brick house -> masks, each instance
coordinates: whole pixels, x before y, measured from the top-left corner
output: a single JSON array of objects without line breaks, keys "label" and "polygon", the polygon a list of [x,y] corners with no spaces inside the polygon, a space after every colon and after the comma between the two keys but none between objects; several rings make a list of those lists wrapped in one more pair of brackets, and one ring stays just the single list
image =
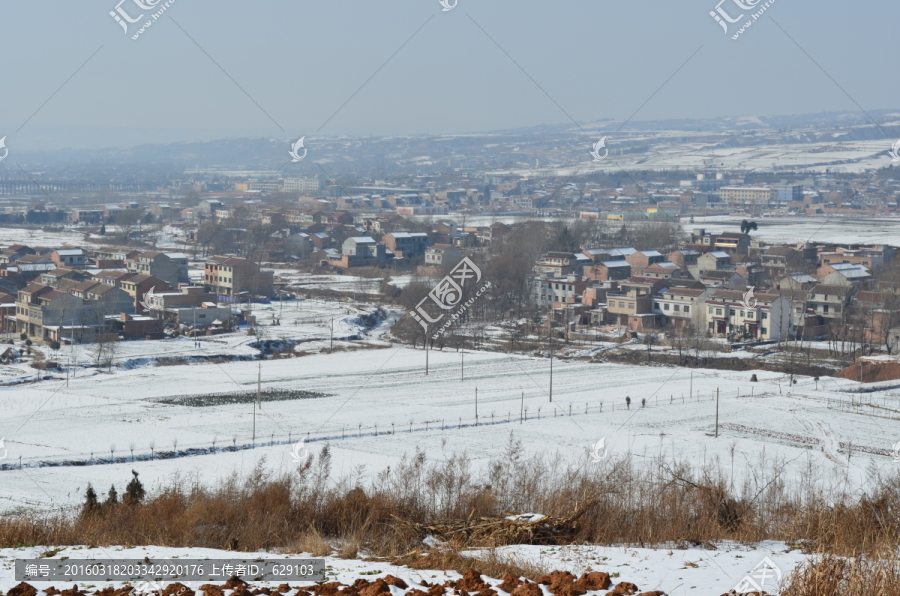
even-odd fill
[{"label": "brick house", "polygon": [[274,293],[273,282],[274,275],[272,271],[264,271],[255,263],[243,258],[217,255],[208,259],[205,264],[204,275],[204,287],[206,292],[230,298],[236,298],[242,294],[271,297]]}]

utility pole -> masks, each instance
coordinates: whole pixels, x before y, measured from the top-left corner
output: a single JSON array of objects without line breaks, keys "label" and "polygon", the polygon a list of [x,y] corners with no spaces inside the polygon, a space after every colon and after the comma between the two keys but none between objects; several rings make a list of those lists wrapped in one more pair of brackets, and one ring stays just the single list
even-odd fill
[{"label": "utility pole", "polygon": [[475,391],[475,412],[476,424],[477,426],[478,414],[478,390],[476,386]]},{"label": "utility pole", "polygon": [[330,346],[330,353],[333,353],[333,342],[334,322],[334,318],[332,315],[331,323],[331,327]]},{"label": "utility pole", "polygon": [[258,366],[258,383],[256,400],[254,401],[253,414],[253,426],[252,443],[255,449],[255,442],[256,420],[256,409],[261,399],[261,361]]},{"label": "utility pole", "polygon": [[426,337],[424,341],[425,341],[426,360],[426,364],[425,375],[428,376],[429,372],[429,353],[427,337]]},{"label": "utility pole", "polygon": [[461,381],[464,381],[464,348],[461,354],[461,359],[462,357],[461,364]]},{"label": "utility pole", "polygon": [[717,386],[716,395],[716,405],[715,428],[715,437],[718,438],[719,420],[719,389]]},{"label": "utility pole", "polygon": [[553,398],[552,392],[553,390],[553,356],[551,351],[550,364],[550,383],[549,400],[552,404]]},{"label": "utility pole", "polygon": [[521,425],[523,420],[524,404],[524,390],[521,394],[520,416],[520,423]]},{"label": "utility pole", "polygon": [[692,384],[693,372],[691,369],[690,374],[690,382],[689,393],[689,397],[692,397]]}]

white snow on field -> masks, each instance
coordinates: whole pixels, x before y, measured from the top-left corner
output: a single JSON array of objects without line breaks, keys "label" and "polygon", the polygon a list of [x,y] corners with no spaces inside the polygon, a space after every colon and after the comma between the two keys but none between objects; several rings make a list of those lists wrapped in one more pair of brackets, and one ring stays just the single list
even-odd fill
[{"label": "white snow on field", "polygon": [[[479,352],[466,353],[463,381],[459,353],[430,351],[429,374],[425,375],[425,352],[379,342],[374,349],[318,354],[296,358],[138,368],[90,376],[21,386],[3,393],[4,415],[0,428],[8,454],[2,465],[3,509],[78,505],[88,482],[99,488],[128,481],[133,467],[150,486],[162,486],[177,472],[209,483],[236,470],[247,470],[263,457],[273,469],[289,470],[291,444],[303,437],[313,455],[328,441],[333,448],[334,474],[342,475],[363,464],[371,475],[421,447],[432,460],[467,451],[477,464],[501,453],[512,431],[532,453],[561,453],[568,461],[589,463],[589,447],[605,436],[609,453],[641,459],[662,455],[693,460],[697,466],[716,461],[733,475],[737,486],[750,469],[784,460],[789,477],[810,464],[821,468],[820,480],[864,486],[869,462],[878,470],[894,469],[891,448],[900,438],[900,398],[886,391],[862,396],[842,391],[858,386],[854,381],[829,378],[818,383],[803,377],[791,390],[784,375],[761,371],[736,372],[558,361],[553,366],[553,403],[549,402],[549,359]],[[160,397],[240,391],[254,394],[259,378],[262,389],[305,390],[327,395],[287,401],[264,401],[256,416],[256,440],[253,446],[254,409],[251,403],[196,407],[160,403]],[[173,451],[201,448],[203,454],[159,460],[160,453]],[[715,438],[715,389],[720,389],[719,438]],[[761,382],[748,382],[754,372]]]},{"label": "white snow on field", "polygon": [[[807,557],[796,551],[789,551],[783,543],[766,542],[752,548],[734,544],[718,544],[716,551],[691,548],[686,550],[580,546],[566,547],[517,546],[499,548],[500,556],[507,556],[513,561],[528,561],[549,570],[566,570],[578,575],[586,571],[601,571],[613,574],[613,584],[623,581],[635,583],[641,591],[664,591],[671,596],[719,594],[732,589],[760,563],[767,557],[784,577]],[[202,548],[94,546],[76,546],[61,549],[50,559],[133,559],[141,563],[146,556],[153,562],[169,556],[176,564],[178,559],[268,559],[313,558],[303,553],[284,554],[269,552],[233,552]],[[390,574],[407,582],[412,588],[419,587],[422,580],[434,583],[458,579],[461,575],[454,571],[430,570],[416,570],[382,561],[349,560],[332,557],[320,557],[325,563],[328,580],[351,584],[362,576],[370,581]],[[48,547],[28,547],[0,549],[0,591],[7,591],[18,583],[14,578],[15,559],[39,559]],[[79,587],[102,590],[107,587],[119,588],[127,582],[96,581],[89,583],[79,582]],[[777,593],[775,580],[770,577],[762,586],[770,593]],[[253,582],[253,586],[274,588],[281,582]],[[39,590],[49,587],[51,583],[28,580]],[[184,581],[188,587],[197,590],[205,581]],[[289,585],[298,587],[309,586],[312,582],[289,581]],[[489,584],[498,585],[501,578],[483,577]],[[590,591],[587,596],[600,596],[606,591]],[[70,586],[57,582],[57,589]],[[479,556],[478,551],[470,551],[470,555]]]},{"label": "white snow on field", "polygon": [[[843,243],[896,244],[900,220],[896,218],[871,218],[821,215],[817,216],[772,217],[752,218],[759,226],[751,235],[769,242],[782,242],[792,244],[809,241]],[[744,216],[711,216],[695,218],[693,223],[682,221],[682,227],[688,232],[696,228],[704,228],[710,231],[739,231],[741,221],[748,218]]]}]

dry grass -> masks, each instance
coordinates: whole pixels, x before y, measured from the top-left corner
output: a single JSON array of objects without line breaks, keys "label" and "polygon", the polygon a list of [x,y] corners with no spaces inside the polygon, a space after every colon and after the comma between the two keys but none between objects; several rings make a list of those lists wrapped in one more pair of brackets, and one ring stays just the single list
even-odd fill
[{"label": "dry grass", "polygon": [[896,558],[866,557],[847,559],[826,555],[810,560],[793,571],[784,582],[781,593],[792,596],[900,596],[900,562]]},{"label": "dry grass", "polygon": [[[330,451],[327,447],[291,473],[273,475],[262,462],[249,476],[234,475],[211,487],[177,481],[151,494],[139,505],[106,505],[87,515],[79,511],[24,514],[0,518],[0,546],[33,545],[125,544],[251,550],[278,549],[316,554],[336,551],[343,556],[401,557],[422,549],[423,528],[459,528],[464,521],[497,518],[514,513],[539,512],[562,520],[578,510],[577,524],[554,540],[560,544],[605,544],[689,546],[724,540],[751,542],[769,539],[801,544],[810,551],[849,556],[895,549],[900,535],[900,473],[868,478],[865,496],[860,498],[842,483],[826,484],[826,473],[811,467],[789,481],[782,473],[784,461],[760,460],[743,472],[746,480],[735,485],[724,463],[712,460],[698,468],[696,461],[649,460],[627,456],[587,465],[541,454],[526,457],[522,445],[511,436],[504,454],[486,464],[475,466],[464,453],[432,462],[421,451],[382,472],[365,478],[362,469],[338,480],[332,477]],[[494,547],[509,543],[507,533],[453,532],[442,538],[458,548]]]}]

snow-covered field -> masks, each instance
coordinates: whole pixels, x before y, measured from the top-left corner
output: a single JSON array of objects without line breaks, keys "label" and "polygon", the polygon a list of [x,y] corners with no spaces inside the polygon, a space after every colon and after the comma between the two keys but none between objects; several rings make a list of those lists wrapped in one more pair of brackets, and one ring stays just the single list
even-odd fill
[{"label": "snow-covered field", "polygon": [[[797,551],[790,551],[783,543],[767,542],[752,548],[734,544],[719,544],[717,550],[703,550],[694,548],[683,550],[578,546],[568,547],[517,546],[500,549],[501,554],[514,560],[531,562],[549,569],[564,569],[578,575],[586,571],[601,571],[616,575],[612,582],[625,581],[635,583],[642,592],[661,590],[672,596],[721,594],[733,588],[766,557],[785,575],[806,557]],[[459,579],[461,575],[453,571],[412,569],[382,561],[322,557],[325,563],[328,580],[351,584],[361,576],[370,580],[390,574],[417,588],[423,580],[433,583]],[[60,549],[52,558],[89,559],[134,559],[139,561],[146,557],[154,562],[166,556],[175,559],[233,559],[236,553],[204,548],[183,548],[100,546],[88,547],[78,546]],[[0,549],[0,591],[5,592],[18,583],[14,578],[14,560],[40,558],[46,546],[25,547]],[[304,558],[303,553],[254,552],[239,554],[241,558]],[[120,588],[124,582],[98,582],[79,587],[102,590],[107,587]],[[763,586],[771,593],[775,593],[774,580],[770,578]],[[254,586],[276,587],[280,582],[254,582]],[[185,585],[196,591],[203,582],[185,581]],[[43,582],[29,582],[40,590],[51,585]],[[291,586],[306,587],[312,583],[291,581]],[[495,587],[501,578],[484,578]],[[588,596],[600,596],[606,591],[590,591]],[[402,594],[400,590],[392,589],[391,594]]]},{"label": "snow-covered field", "polygon": [[[900,225],[900,218],[861,218],[837,216],[797,216],[795,217],[775,217],[753,218],[759,228],[751,234],[769,242],[784,242],[792,244],[808,241],[843,243],[896,244]],[[689,232],[695,228],[705,228],[711,231],[738,231],[743,217],[718,216],[695,218],[694,223],[683,223],[683,227]]]},{"label": "snow-covered field", "polygon": [[[718,461],[739,480],[762,461],[785,460],[788,474],[813,464],[821,469],[821,480],[864,485],[868,466],[883,471],[897,466],[890,451],[900,437],[900,398],[888,391],[860,396],[842,391],[857,386],[853,381],[827,378],[824,382],[802,377],[790,392],[785,376],[756,370],[759,383],[748,382],[753,373],[554,361],[552,404],[549,400],[549,359],[480,352],[466,353],[464,379],[458,352],[429,352],[429,375],[425,376],[425,352],[372,340],[369,349],[319,353],[296,358],[143,367],[84,376],[20,386],[4,393],[0,436],[6,437],[1,508],[8,511],[27,505],[42,507],[76,505],[89,481],[97,487],[127,481],[134,467],[151,486],[169,481],[177,471],[211,482],[235,470],[247,470],[263,457],[276,470],[292,465],[291,446],[303,437],[314,454],[327,442],[332,446],[336,475],[364,465],[371,475],[421,447],[431,459],[466,451],[478,462],[500,454],[511,432],[523,439],[529,452],[558,452],[573,461],[588,461],[589,448],[603,437],[610,453],[648,459],[660,454],[703,462]],[[162,403],[167,396],[255,392],[259,379],[262,390],[313,391],[325,396],[264,402],[256,417],[256,447],[251,449],[255,410],[250,402],[200,407]],[[204,454],[160,460],[159,453],[175,451],[199,448]],[[720,392],[719,437],[714,439],[717,388]]]}]

